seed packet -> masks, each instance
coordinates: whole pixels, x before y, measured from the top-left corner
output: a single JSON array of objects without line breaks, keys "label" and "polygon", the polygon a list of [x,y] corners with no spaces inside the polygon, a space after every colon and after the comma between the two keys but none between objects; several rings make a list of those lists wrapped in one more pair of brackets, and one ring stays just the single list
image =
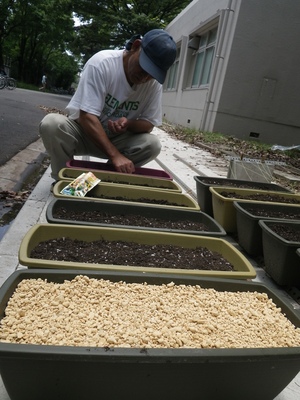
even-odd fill
[{"label": "seed packet", "polygon": [[83,173],[64,188],[62,189],[60,193],[66,195],[84,197],[87,193],[88,192],[97,185],[100,181],[92,172],[86,172],[88,173]]}]

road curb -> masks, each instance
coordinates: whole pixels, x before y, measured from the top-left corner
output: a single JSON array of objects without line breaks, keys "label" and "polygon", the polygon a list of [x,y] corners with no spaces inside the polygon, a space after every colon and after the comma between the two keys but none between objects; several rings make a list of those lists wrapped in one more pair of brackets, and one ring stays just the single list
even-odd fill
[{"label": "road curb", "polygon": [[47,155],[41,139],[39,139],[32,143],[23,150],[18,153],[10,160],[5,164],[0,167],[0,191],[13,191],[17,192],[20,191],[25,182],[29,179],[30,176],[36,172],[41,166]]}]

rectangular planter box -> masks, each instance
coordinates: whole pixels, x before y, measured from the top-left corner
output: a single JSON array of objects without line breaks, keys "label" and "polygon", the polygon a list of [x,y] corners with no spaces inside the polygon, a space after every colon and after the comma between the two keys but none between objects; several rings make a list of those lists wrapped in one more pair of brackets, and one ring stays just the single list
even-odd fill
[{"label": "rectangular planter box", "polygon": [[[185,234],[189,234],[207,236],[225,236],[226,232],[213,218],[200,211],[161,208],[148,206],[138,206],[130,204],[121,204],[105,203],[67,199],[53,199],[49,204],[46,210],[46,215],[47,221],[51,223],[96,226],[102,226],[120,228],[135,229],[153,231],[169,232]],[[81,212],[92,211],[104,213],[110,215],[118,215],[122,216],[135,215],[142,216],[146,218],[155,218],[163,220],[168,227],[168,222],[184,221],[198,222],[203,224],[207,227],[208,231],[202,230],[185,230],[170,228],[158,228],[154,227],[114,224],[112,225],[107,223],[89,222],[71,219],[67,219],[68,212],[75,211]],[[60,219],[55,217],[55,212],[61,207],[67,210],[66,219]]]},{"label": "rectangular planter box", "polygon": [[[251,400],[255,399],[272,400],[284,389],[297,374],[300,368],[300,348],[278,348],[202,349],[158,349],[83,347],[16,344],[0,342],[0,370],[3,381],[11,400],[41,400],[41,393],[43,400],[94,400],[139,399],[148,400],[161,399],[168,400],[201,399],[217,400],[221,399],[242,400]],[[244,291],[266,293],[275,303],[295,326],[300,327],[300,317],[287,302],[262,284],[244,281],[204,278],[145,275],[141,273],[116,273],[108,271],[24,270],[13,273],[0,289],[0,318],[3,318],[6,305],[19,282],[25,279],[41,279],[56,283],[62,283],[66,280],[72,280],[80,273],[96,279],[106,279],[116,282],[123,281],[130,283],[167,284],[172,280],[175,284],[200,285],[204,288],[212,288],[216,290],[233,292]]]},{"label": "rectangular planter box", "polygon": [[[104,183],[119,184],[127,184],[133,186],[137,186],[147,188],[162,190],[168,190],[180,193],[182,192],[182,188],[173,180],[146,176],[113,172],[108,171],[92,170],[91,172]],[[61,180],[73,180],[83,173],[87,172],[87,169],[71,168],[64,168],[60,170],[58,177]]]},{"label": "rectangular planter box", "polygon": [[294,229],[299,232],[300,230],[300,225],[299,221],[295,222],[264,220],[260,220],[259,224],[262,230],[262,237],[264,261],[264,269],[278,285],[300,286],[300,267],[299,258],[296,253],[300,245],[300,241],[290,241],[286,240],[275,232],[272,228],[276,223]]},{"label": "rectangular planter box", "polygon": [[[256,273],[250,262],[232,245],[228,241],[218,238],[190,235],[160,232],[126,229],[121,229],[93,227],[58,224],[36,224],[25,235],[21,243],[19,251],[19,259],[21,264],[33,268],[72,268],[127,271],[133,271],[154,272],[158,274],[171,273],[175,275],[182,274],[186,275],[209,276],[243,279],[250,279],[255,277]],[[30,258],[31,252],[41,241],[64,237],[81,240],[88,242],[99,240],[133,242],[143,244],[168,244],[188,248],[205,247],[212,251],[218,252],[228,261],[233,265],[234,271],[192,270],[151,267],[127,266],[103,264],[98,264],[63,261],[56,261]]]},{"label": "rectangular planter box", "polygon": [[[93,161],[77,160],[73,159],[66,162],[66,167],[71,168],[75,167],[76,168],[91,170],[114,171],[115,171],[114,167],[108,163]],[[167,172],[163,170],[149,168],[143,167],[135,167],[134,175],[138,175],[154,177],[158,177],[164,179],[173,179],[173,177]]]},{"label": "rectangular planter box", "polygon": [[196,183],[196,187],[197,199],[201,210],[213,217],[212,198],[212,194],[209,189],[209,187],[224,186],[230,187],[233,186],[239,188],[257,189],[264,190],[276,191],[289,192],[289,190],[285,188],[275,184],[263,182],[259,182],[247,180],[241,180],[225,178],[206,177],[198,176],[194,176]]},{"label": "rectangular planter box", "polygon": [[271,213],[274,212],[286,213],[286,214],[290,213],[294,219],[300,220],[300,207],[285,205],[270,204],[255,202],[243,202],[235,201],[233,204],[236,210],[237,231],[238,235],[238,242],[249,255],[254,256],[258,256],[263,254],[262,239],[262,230],[258,223],[260,219],[269,220],[285,220],[285,218],[277,217],[272,217],[255,215],[252,210],[264,210]]},{"label": "rectangular planter box", "polygon": [[[128,185],[110,184],[100,183],[94,187],[91,191],[87,193],[85,197],[76,197],[82,201],[88,200],[105,202],[122,204],[127,203],[138,205],[150,205],[157,207],[188,209],[199,210],[199,206],[196,200],[185,194],[161,190],[154,190],[147,188],[135,187],[131,187]],[[61,181],[56,182],[53,188],[53,195],[58,198],[74,199],[75,197],[63,194],[60,193],[62,189],[66,187],[71,181]],[[152,199],[161,203],[151,204]],[[169,202],[169,204],[164,204],[165,202]],[[142,201],[136,201],[142,199]]]},{"label": "rectangular planter box", "polygon": [[[287,199],[291,199],[295,200],[299,202],[298,204],[293,204],[281,202],[272,202],[266,201],[263,203],[270,204],[287,204],[294,207],[299,207],[300,203],[300,196],[299,194],[281,192],[248,189],[244,189],[224,187],[210,187],[209,189],[212,194],[213,214],[218,223],[224,228],[226,232],[235,233],[237,232],[236,217],[236,210],[233,204],[234,201],[245,202],[243,201],[252,202],[263,202],[260,200],[253,200],[246,197],[257,194],[279,195],[283,198]],[[223,192],[234,192],[239,195],[244,197],[244,199],[238,198],[230,198],[226,197],[221,194]]]},{"label": "rectangular planter box", "polygon": [[263,162],[254,162],[242,159],[244,160],[230,160],[227,177],[237,179],[248,179],[252,178],[252,180],[256,181],[265,182],[267,183],[272,181],[273,177],[274,165],[267,164]]}]

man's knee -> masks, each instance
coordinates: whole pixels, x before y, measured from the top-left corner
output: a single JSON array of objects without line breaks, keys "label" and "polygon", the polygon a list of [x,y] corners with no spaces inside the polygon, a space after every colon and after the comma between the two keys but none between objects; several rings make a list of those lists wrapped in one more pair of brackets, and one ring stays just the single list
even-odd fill
[{"label": "man's knee", "polygon": [[151,152],[153,159],[157,157],[159,154],[161,150],[161,143],[157,137],[157,136],[150,134],[149,137],[149,143],[148,143],[150,147],[151,151]]},{"label": "man's knee", "polygon": [[39,131],[41,135],[42,139],[45,135],[46,136],[49,134],[53,135],[58,129],[59,126],[65,122],[66,117],[60,114],[52,113],[46,115],[40,123],[39,127]]}]

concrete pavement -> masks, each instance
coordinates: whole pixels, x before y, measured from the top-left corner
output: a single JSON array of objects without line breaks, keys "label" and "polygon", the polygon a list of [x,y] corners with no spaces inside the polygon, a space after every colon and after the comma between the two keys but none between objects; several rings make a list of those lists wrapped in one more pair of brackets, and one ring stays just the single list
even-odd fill
[{"label": "concrete pavement", "polygon": [[[148,164],[147,167],[153,168],[164,169],[173,174],[174,180],[178,182],[183,187],[183,191],[187,192],[194,197],[196,196],[196,185],[194,179],[194,175],[200,175],[220,177],[227,177],[228,165],[226,161],[217,160],[208,152],[179,141],[175,140],[163,131],[156,129],[155,132],[159,137],[163,145],[163,149],[157,160]],[[50,168],[48,168],[41,179],[38,183],[7,232],[0,242],[0,286],[15,270],[26,267],[19,264],[18,257],[19,246],[25,234],[35,223],[46,222],[45,213],[47,206],[53,197],[49,190],[52,182],[50,175]],[[18,178],[24,176],[24,172],[23,167],[28,168],[32,160],[37,160],[45,150],[40,140],[39,140],[18,155],[17,159],[13,160],[11,165],[6,165],[0,168],[0,175],[2,178],[0,185],[1,189],[5,183],[8,190],[11,190],[18,185]],[[277,400],[296,400],[300,398],[300,373],[283,392],[275,398]],[[257,276],[256,280],[262,281],[276,289],[278,289],[270,279],[265,275],[263,270],[257,268]],[[0,400],[10,400],[1,380],[0,381]],[[299,308],[300,305],[288,297],[287,293],[281,293],[288,298],[295,308]],[[17,168],[17,161],[20,163]]]}]

